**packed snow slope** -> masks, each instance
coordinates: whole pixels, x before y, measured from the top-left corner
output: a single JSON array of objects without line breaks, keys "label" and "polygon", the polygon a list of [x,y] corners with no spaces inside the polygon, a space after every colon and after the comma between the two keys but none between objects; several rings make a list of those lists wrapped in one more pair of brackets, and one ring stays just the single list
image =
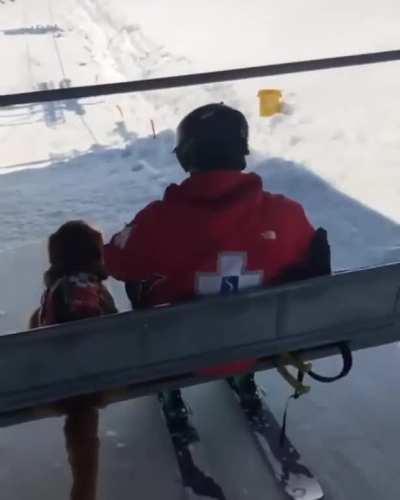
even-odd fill
[{"label": "packed snow slope", "polygon": [[[257,0],[244,8],[240,0],[195,3],[179,0],[169,2],[108,0],[64,0],[36,0],[34,10],[28,0],[14,0],[0,5],[0,62],[3,69],[0,93],[53,87],[125,80],[208,70],[397,48],[399,43],[398,24],[400,16],[400,4],[391,0],[339,1],[323,5],[318,0],[269,2]],[[399,218],[397,206],[399,173],[398,169],[400,117],[398,111],[398,80],[400,73],[400,62],[367,67],[336,70],[174,90],[12,108],[0,110],[0,169],[7,173],[14,167],[42,166],[94,147],[124,147],[138,135],[144,137],[151,135],[150,119],[154,121],[157,131],[174,128],[184,114],[197,105],[222,100],[243,110],[250,120],[252,147],[265,157],[281,157],[303,165],[327,180],[338,189],[395,220]],[[258,118],[256,91],[269,87],[281,88],[287,105],[285,113],[269,120]],[[21,240],[29,239],[31,235],[21,232]],[[45,31],[46,26],[59,29]]]},{"label": "packed snow slope", "polygon": [[[179,182],[184,176],[172,153],[175,127],[187,111],[211,101],[223,101],[244,111],[250,122],[252,152],[248,167],[261,175],[266,189],[290,195],[303,203],[313,223],[328,228],[335,269],[352,268],[400,260],[399,218],[400,99],[398,93],[400,63],[377,65],[173,90],[0,109],[0,334],[22,329],[42,290],[41,275],[46,266],[44,239],[67,218],[85,218],[109,234],[133,217],[147,202],[160,197],[169,182]],[[107,82],[399,48],[400,3],[393,0],[340,0],[322,4],[319,0],[244,1],[234,0],[157,2],[153,0],[63,0],[1,0],[0,5],[0,93]],[[398,469],[398,401],[392,397],[400,384],[398,346],[390,346],[356,355],[356,368],[348,379],[328,387],[318,385],[290,414],[290,434],[321,481],[329,500],[399,498]],[[181,490],[175,476],[173,453],[153,397],[117,405],[103,412],[101,436],[102,448],[99,498],[179,498]],[[281,498],[222,382],[186,390],[209,455],[212,471],[224,486],[229,499]],[[67,499],[70,480],[62,439],[62,419],[53,419],[1,431],[0,442],[5,465],[0,470],[3,500]],[[263,88],[280,88],[286,105],[283,113],[268,119],[258,117],[257,91]],[[288,391],[275,375],[259,375],[260,382],[268,391],[273,410],[280,415]],[[122,309],[127,306],[120,285],[110,283]],[[321,370],[333,370],[336,359],[320,363]],[[152,136],[151,119],[156,127],[156,139]]]}]

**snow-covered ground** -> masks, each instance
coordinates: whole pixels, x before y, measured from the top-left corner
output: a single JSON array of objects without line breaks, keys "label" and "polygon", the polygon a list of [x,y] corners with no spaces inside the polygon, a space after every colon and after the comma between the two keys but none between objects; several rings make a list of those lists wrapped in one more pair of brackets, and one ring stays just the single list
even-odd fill
[{"label": "snow-covered ground", "polygon": [[[400,133],[399,62],[379,65],[138,94],[0,109],[0,333],[22,329],[32,308],[36,306],[41,292],[41,275],[46,265],[44,242],[50,232],[67,219],[80,217],[92,222],[109,234],[128,220],[149,201],[161,196],[166,185],[184,178],[172,153],[176,123],[192,108],[211,101],[223,101],[244,111],[250,121],[252,154],[248,166],[262,176],[266,189],[287,194],[302,202],[314,223],[329,229],[335,269],[352,268],[399,260]],[[0,1],[0,93],[124,80],[337,55],[399,48],[400,3],[393,0],[279,1],[254,0],[248,4],[238,0],[202,1],[172,0],[168,2],[108,0],[34,0]],[[291,412],[291,433],[333,500],[392,498],[400,496],[397,465],[399,406],[394,399],[400,380],[398,347],[392,346],[358,354],[353,376],[330,387],[318,387]],[[100,498],[180,498],[173,470],[173,454],[152,397],[111,407],[104,412]],[[187,390],[215,471],[232,499],[280,498],[223,386],[217,383]],[[61,421],[57,419],[0,431],[0,443],[7,465],[1,468],[2,499],[67,498],[69,478],[61,438]],[[285,104],[284,113],[268,119],[258,117],[257,91],[263,88],[281,88]],[[260,376],[261,383],[269,389],[273,409],[280,414],[287,392],[275,375]],[[123,308],[125,304],[119,285],[110,283]],[[151,119],[155,125],[158,137],[152,138]],[[320,363],[323,369],[336,362],[332,360]]]}]

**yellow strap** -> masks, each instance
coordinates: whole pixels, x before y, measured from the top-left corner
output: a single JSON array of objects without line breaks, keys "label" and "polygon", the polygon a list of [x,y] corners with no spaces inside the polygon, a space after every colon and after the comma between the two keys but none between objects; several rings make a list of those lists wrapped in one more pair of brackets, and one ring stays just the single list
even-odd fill
[{"label": "yellow strap", "polygon": [[310,386],[307,386],[297,380],[297,378],[292,375],[285,366],[279,366],[278,364],[277,369],[280,374],[291,387],[295,390],[298,395],[303,395],[309,392],[310,390]]},{"label": "yellow strap", "polygon": [[307,373],[312,367],[311,363],[306,363],[300,359],[294,354],[290,353],[284,353],[275,359],[275,365],[279,373],[290,386],[295,390],[296,394],[300,396],[309,392],[310,390],[310,386],[305,385],[300,381],[288,370],[287,366],[293,366],[298,370],[303,373]]},{"label": "yellow strap", "polygon": [[278,363],[285,366],[287,365],[292,366],[303,372],[308,373],[312,368],[312,364],[309,362],[305,362],[299,358],[296,354],[290,353],[285,353],[281,355],[280,354]]}]

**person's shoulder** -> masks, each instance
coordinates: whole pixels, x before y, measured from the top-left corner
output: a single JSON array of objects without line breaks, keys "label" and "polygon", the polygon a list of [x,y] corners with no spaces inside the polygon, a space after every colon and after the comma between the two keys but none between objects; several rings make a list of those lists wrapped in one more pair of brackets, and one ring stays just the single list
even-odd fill
[{"label": "person's shoulder", "polygon": [[282,194],[273,193],[267,192],[269,191],[264,191],[265,200],[270,206],[278,210],[280,210],[286,213],[296,214],[304,214],[304,209],[301,203],[293,199]]},{"label": "person's shoulder", "polygon": [[151,202],[147,204],[147,205],[137,212],[136,218],[141,216],[145,216],[154,212],[157,211],[160,206],[162,206],[162,200],[155,200]]},{"label": "person's shoulder", "polygon": [[134,222],[138,222],[150,218],[157,217],[165,212],[169,208],[176,203],[177,199],[179,199],[181,192],[185,188],[181,185],[173,183],[167,186],[164,192],[162,199],[156,200],[150,203],[137,213]]},{"label": "person's shoulder", "polygon": [[185,189],[187,185],[190,178],[188,178],[180,184],[174,183],[169,184],[166,188],[164,193],[163,198],[160,203],[162,205],[176,200],[176,197],[180,195]]},{"label": "person's shoulder", "polygon": [[137,212],[133,220],[128,224],[127,224],[126,228],[138,227],[144,223],[146,224],[149,219],[153,219],[158,213],[163,204],[162,200],[156,200],[151,202]]}]

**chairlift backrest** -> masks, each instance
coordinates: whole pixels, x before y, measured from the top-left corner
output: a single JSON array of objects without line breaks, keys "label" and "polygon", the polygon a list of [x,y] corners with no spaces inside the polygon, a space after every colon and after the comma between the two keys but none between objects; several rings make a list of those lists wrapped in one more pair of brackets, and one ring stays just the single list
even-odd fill
[{"label": "chairlift backrest", "polygon": [[[184,383],[193,377],[193,373],[198,369],[229,361],[251,357],[263,358],[289,352],[327,347],[342,341],[348,342],[353,350],[400,340],[400,314],[399,310],[400,264],[386,266],[323,277],[269,289],[251,291],[226,297],[212,297],[176,306],[137,312],[130,312],[54,326],[30,332],[0,336],[0,413],[39,405],[75,395],[94,392],[128,385],[141,386],[141,394],[154,392],[157,381],[178,378]],[[201,382],[199,377],[193,382]]]}]

